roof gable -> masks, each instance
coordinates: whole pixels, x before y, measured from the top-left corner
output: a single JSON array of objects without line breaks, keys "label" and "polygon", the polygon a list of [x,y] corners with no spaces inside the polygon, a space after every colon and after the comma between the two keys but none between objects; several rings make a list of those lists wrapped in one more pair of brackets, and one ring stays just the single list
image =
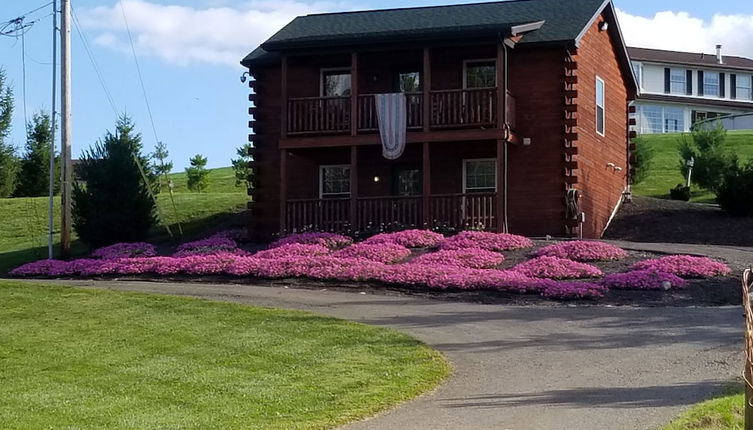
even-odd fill
[{"label": "roof gable", "polygon": [[715,54],[701,53],[694,53],[654,49],[633,47],[629,47],[628,50],[632,60],[685,65],[692,66],[726,69],[736,69],[747,70],[753,73],[753,59],[743,57],[731,56],[723,56],[723,64],[717,63],[717,58]]}]

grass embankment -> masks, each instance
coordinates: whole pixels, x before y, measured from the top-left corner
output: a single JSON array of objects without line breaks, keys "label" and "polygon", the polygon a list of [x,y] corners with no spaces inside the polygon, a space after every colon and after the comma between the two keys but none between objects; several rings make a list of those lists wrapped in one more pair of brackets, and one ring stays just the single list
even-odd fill
[{"label": "grass embankment", "polygon": [[49,286],[0,281],[0,345],[2,374],[0,388],[0,427],[4,429],[49,428],[105,429],[182,428],[313,429],[329,428],[377,413],[432,388],[449,374],[449,366],[439,353],[405,335],[390,330],[299,312],[267,309],[175,297]]},{"label": "grass embankment", "polygon": [[741,389],[737,389],[726,395],[698,404],[667,426],[661,430],[743,430],[744,426],[744,395],[739,393]]},{"label": "grass embankment", "polygon": [[[680,163],[680,157],[678,151],[678,146],[683,134],[659,134],[655,135],[644,135],[640,137],[655,149],[655,155],[649,175],[644,182],[633,187],[635,194],[652,197],[669,198],[669,190],[679,184],[686,182],[679,169]],[[729,151],[738,155],[739,159],[744,162],[753,159],[753,131],[730,131],[727,136],[726,145]],[[711,193],[693,186],[692,191],[692,202],[710,203],[714,202],[715,196]],[[685,137],[691,139],[689,134]]]},{"label": "grass embankment", "polygon": [[[173,232],[177,234],[177,223],[180,222],[186,235],[191,236],[210,228],[228,214],[236,213],[244,209],[248,198],[244,186],[236,187],[232,168],[213,169],[210,174],[210,184],[207,192],[197,193],[188,191],[186,187],[186,178],[184,172],[170,175],[175,185],[174,191],[175,209],[166,188],[157,196],[158,204],[164,217],[164,222],[171,226]],[[0,199],[0,275],[25,262],[47,257],[47,209],[48,201],[46,197],[26,198]],[[163,225],[157,225],[152,234],[152,240],[163,241],[169,239]],[[58,196],[55,200],[55,231],[59,233],[60,200]],[[82,244],[74,241],[74,252],[86,250]],[[55,234],[55,241],[59,244],[59,234]]]}]

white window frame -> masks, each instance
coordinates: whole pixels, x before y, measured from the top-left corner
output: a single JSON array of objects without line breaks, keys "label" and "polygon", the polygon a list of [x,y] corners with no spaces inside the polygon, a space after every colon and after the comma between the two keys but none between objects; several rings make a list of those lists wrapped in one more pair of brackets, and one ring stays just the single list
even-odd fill
[{"label": "white window frame", "polygon": [[[704,76],[702,85],[704,90],[704,97],[710,97],[721,98],[720,93],[721,95],[721,80],[718,72],[708,71],[704,71]],[[716,84],[708,84],[711,85],[715,85],[717,89],[716,94],[711,94],[707,91],[706,86],[706,80],[710,77],[716,77]]]},{"label": "white window frame", "polygon": [[[463,194],[467,194],[469,189],[467,186],[467,167],[468,163],[475,162],[493,162],[495,168],[494,172],[495,176],[494,187],[494,192],[497,192],[498,173],[498,164],[496,158],[477,158],[473,159],[462,159],[462,186]],[[485,190],[488,188],[470,188],[470,190]]]},{"label": "white window frame", "polygon": [[463,60],[462,83],[464,89],[468,89],[467,84],[467,79],[468,63],[486,63],[490,62],[494,63],[495,69],[495,82],[496,84],[498,70],[498,66],[496,63],[496,58],[485,58],[480,59],[471,59]]},{"label": "white window frame", "polygon": [[635,75],[636,80],[639,88],[639,90],[643,91],[644,87],[643,76],[644,70],[644,66],[642,62],[633,62],[632,64],[633,68],[633,72]]},{"label": "white window frame", "polygon": [[[670,94],[685,95],[687,94],[687,70],[678,68],[670,68]],[[675,76],[675,73],[679,73],[677,76],[681,77],[682,87],[680,91],[676,91],[672,88],[674,84],[679,84],[681,81],[673,81],[673,76]]]},{"label": "white window frame", "polygon": [[[736,80],[735,86],[736,98],[737,100],[741,100],[750,101],[753,96],[753,75],[743,74],[745,75],[737,75]],[[740,95],[740,88],[748,91],[747,97],[741,98]],[[740,85],[741,78],[747,78],[748,86],[746,87]]]},{"label": "white window frame", "polygon": [[[352,168],[350,164],[334,164],[330,165],[319,165],[319,176],[318,180],[319,186],[319,198],[322,199],[326,196],[327,197],[341,197],[350,196],[351,192],[343,193],[324,193],[324,170],[330,168]],[[348,184],[351,186],[348,188],[352,189],[352,184]],[[350,182],[350,177],[348,179]]]},{"label": "white window frame", "polygon": [[[597,74],[595,84],[595,123],[596,133],[603,137],[605,136],[606,130],[606,82],[601,78]],[[602,110],[602,130],[600,131],[598,126],[599,122],[599,106]],[[600,104],[598,93],[598,88],[600,82],[602,86],[602,93],[603,99]]]},{"label": "white window frame", "polygon": [[352,75],[353,77],[352,71],[350,67],[335,67],[331,68],[320,68],[319,81],[320,92],[319,90],[320,97],[325,97],[324,90],[324,84],[323,80],[325,73],[332,72],[347,72],[351,77],[351,93],[353,90],[353,84]]}]

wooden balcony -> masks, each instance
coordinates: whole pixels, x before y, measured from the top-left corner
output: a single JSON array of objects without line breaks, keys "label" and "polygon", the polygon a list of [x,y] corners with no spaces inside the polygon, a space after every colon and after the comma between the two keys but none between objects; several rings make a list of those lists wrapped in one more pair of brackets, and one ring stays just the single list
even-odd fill
[{"label": "wooden balcony", "polygon": [[[435,130],[484,128],[495,127],[497,123],[497,88],[486,88],[431,91],[429,95],[430,104],[429,121],[429,130]],[[351,132],[352,111],[353,107],[351,97],[309,97],[288,99],[287,108],[287,136],[347,134]],[[373,94],[358,95],[355,105],[357,110],[355,121],[357,133],[372,133],[378,131],[378,124],[375,99]],[[406,93],[407,113],[407,127],[409,131],[424,129],[424,98],[422,93]],[[515,108],[515,98],[507,92],[507,114],[508,122],[514,130]]]},{"label": "wooden balcony", "polygon": [[[473,193],[462,194],[430,195],[428,205],[429,212],[425,217],[423,196],[393,196],[348,198],[292,200],[287,201],[285,218],[288,231],[321,231],[340,232],[350,229],[361,231],[377,228],[383,225],[398,224],[405,227],[425,228],[444,227],[458,230],[472,228],[494,231],[497,225],[496,208],[497,193]],[[355,208],[350,207],[355,203]]]}]

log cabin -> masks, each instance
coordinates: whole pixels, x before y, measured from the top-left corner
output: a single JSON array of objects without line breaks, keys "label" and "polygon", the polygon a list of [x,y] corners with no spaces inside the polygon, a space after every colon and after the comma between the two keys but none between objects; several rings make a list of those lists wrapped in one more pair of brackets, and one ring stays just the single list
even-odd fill
[{"label": "log cabin", "polygon": [[[250,74],[249,140],[252,144],[249,184],[249,229],[256,240],[267,240],[275,235],[303,231],[367,232],[387,228],[477,229],[537,236],[600,238],[629,190],[631,139],[634,135],[631,102],[636,96],[636,81],[611,0],[513,0],[487,3],[316,14],[296,18],[240,61]],[[398,94],[398,118],[386,114],[383,94]],[[384,157],[386,142],[393,144],[395,127],[402,153],[395,159]]]}]

